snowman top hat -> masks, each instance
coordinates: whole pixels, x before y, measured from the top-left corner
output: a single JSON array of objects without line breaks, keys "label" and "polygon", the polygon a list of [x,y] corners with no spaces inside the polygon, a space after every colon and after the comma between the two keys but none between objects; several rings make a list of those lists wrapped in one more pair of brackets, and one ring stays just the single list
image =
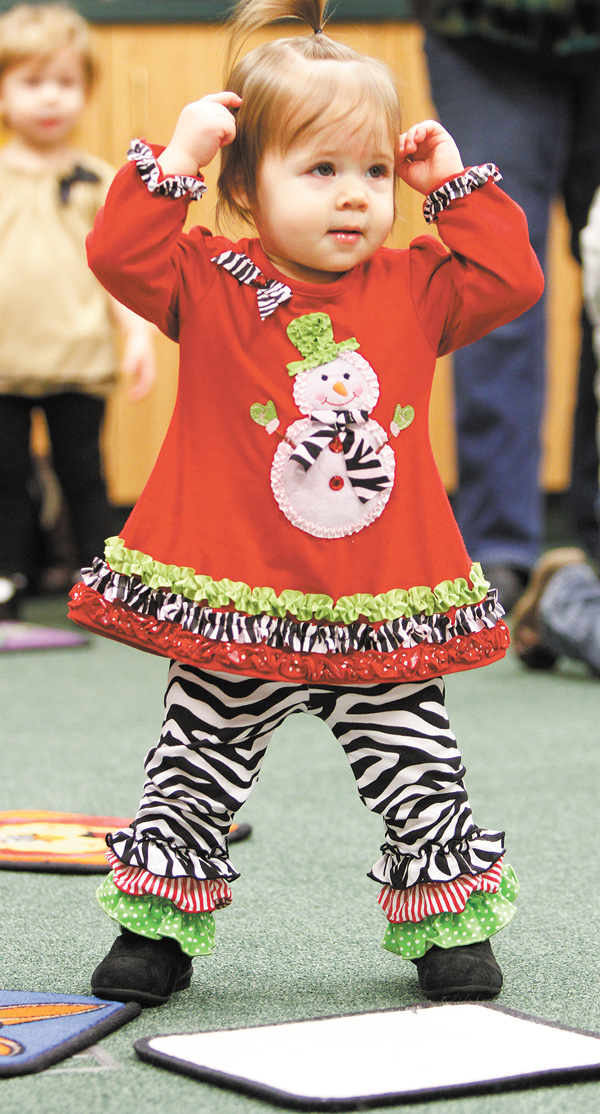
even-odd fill
[{"label": "snowman top hat", "polygon": [[355,337],[336,343],[333,337],[333,329],[329,314],[317,312],[301,316],[291,321],[287,328],[289,338],[305,359],[286,364],[291,377],[302,371],[307,370],[332,362],[342,350],[357,350],[360,346]]}]

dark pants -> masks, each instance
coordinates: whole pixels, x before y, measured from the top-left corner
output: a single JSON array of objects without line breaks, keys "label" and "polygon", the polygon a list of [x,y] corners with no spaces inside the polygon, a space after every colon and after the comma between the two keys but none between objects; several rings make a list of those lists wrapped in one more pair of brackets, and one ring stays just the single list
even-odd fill
[{"label": "dark pants", "polygon": [[[600,50],[568,58],[537,60],[534,54],[480,41],[453,43],[430,35],[426,47],[433,97],[440,120],[457,141],[465,166],[493,160],[503,173],[503,188],[525,209],[534,250],[545,268],[550,205],[555,197],[563,197],[571,227],[573,255],[579,260],[579,234],[585,225],[593,195],[600,182]],[[540,432],[545,390],[545,308],[543,298],[524,316],[455,354],[454,363],[460,486],[456,502],[457,517],[471,556],[486,563],[507,563],[527,569],[535,562],[544,539],[542,494],[540,488]],[[594,359],[587,320],[583,334],[573,459],[572,502],[574,525],[581,542],[592,552],[597,547],[597,525],[594,517],[598,463],[595,441]]]},{"label": "dark pants", "polygon": [[30,449],[31,412],[37,407],[44,411],[51,441],[53,466],[60,483],[69,513],[79,565],[91,564],[93,557],[103,553],[105,539],[110,533],[111,518],[103,474],[100,447],[100,436],[105,410],[104,400],[76,392],[66,392],[37,398],[0,394],[0,572],[6,575],[22,574],[30,579],[35,569],[36,538],[38,534],[38,509],[34,489],[34,472]]}]

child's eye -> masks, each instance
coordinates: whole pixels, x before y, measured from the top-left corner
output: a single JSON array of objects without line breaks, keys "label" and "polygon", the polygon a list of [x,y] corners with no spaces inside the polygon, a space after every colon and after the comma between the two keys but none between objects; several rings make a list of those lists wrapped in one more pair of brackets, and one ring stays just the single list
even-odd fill
[{"label": "child's eye", "polygon": [[314,167],[311,172],[313,175],[325,177],[334,175],[335,171],[331,163],[321,163]]},{"label": "child's eye", "polygon": [[368,175],[373,178],[378,178],[387,177],[389,172],[387,167],[383,165],[375,165],[370,167],[368,171]]}]

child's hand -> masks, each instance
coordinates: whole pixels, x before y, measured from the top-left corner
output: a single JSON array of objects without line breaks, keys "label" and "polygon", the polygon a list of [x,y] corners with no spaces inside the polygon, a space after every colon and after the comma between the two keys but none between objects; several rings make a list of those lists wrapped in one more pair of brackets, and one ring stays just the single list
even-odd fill
[{"label": "child's hand", "polygon": [[231,109],[238,109],[242,102],[236,93],[226,92],[208,95],[186,106],[181,112],[170,143],[158,159],[158,163],[165,175],[179,174],[196,175],[199,168],[208,165],[221,147],[229,144],[234,140],[236,132],[235,118]]},{"label": "child's hand", "polygon": [[148,395],[154,383],[156,375],[156,362],[154,345],[151,334],[153,329],[144,322],[145,327],[132,330],[126,337],[122,361],[122,371],[130,380],[128,392],[129,398],[133,401],[139,401]]},{"label": "child's hand", "polygon": [[110,296],[110,305],[114,320],[122,336],[123,352],[121,362],[121,372],[130,379],[129,396],[133,401],[139,401],[147,395],[154,384],[156,373],[156,359],[153,335],[158,331],[156,327]]},{"label": "child's hand", "polygon": [[412,188],[426,196],[444,182],[462,173],[464,168],[458,147],[450,135],[437,121],[427,120],[415,125],[399,137],[395,167],[397,175]]}]

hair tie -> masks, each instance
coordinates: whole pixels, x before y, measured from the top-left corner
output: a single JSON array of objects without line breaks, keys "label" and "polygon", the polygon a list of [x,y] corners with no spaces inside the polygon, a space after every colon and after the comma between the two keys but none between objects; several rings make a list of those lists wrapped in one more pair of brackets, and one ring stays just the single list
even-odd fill
[{"label": "hair tie", "polygon": [[320,28],[315,29],[314,33],[315,35],[322,34],[323,32],[323,28],[319,27]]}]

